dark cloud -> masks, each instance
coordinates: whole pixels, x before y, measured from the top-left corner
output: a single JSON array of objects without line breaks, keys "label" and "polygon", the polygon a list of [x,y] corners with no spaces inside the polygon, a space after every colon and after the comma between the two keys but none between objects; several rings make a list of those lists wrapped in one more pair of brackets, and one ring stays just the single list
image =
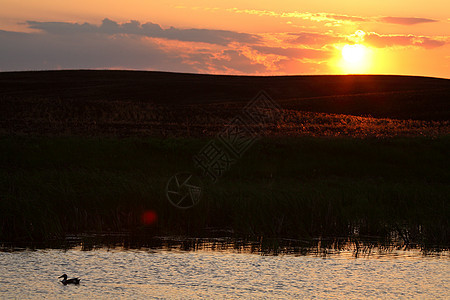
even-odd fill
[{"label": "dark cloud", "polygon": [[52,35],[44,33],[23,33],[0,31],[0,70],[31,70],[54,69],[107,68],[150,69],[191,72],[196,71],[188,65],[183,64],[183,60],[179,55],[162,50],[155,44],[122,36],[111,38],[105,35],[95,36],[90,34],[74,36],[68,35]]},{"label": "dark cloud", "polygon": [[[185,49],[165,47],[146,39],[138,39],[128,35],[113,35],[87,33],[67,34],[51,34],[47,32],[28,33],[0,31],[0,71],[62,69],[105,69],[112,68],[171,71],[180,72],[198,72],[250,74],[263,73],[267,71],[266,67],[262,64],[254,62],[239,51],[230,49],[218,50],[204,48],[200,50],[185,51]],[[102,30],[108,30],[113,29],[114,24],[106,24]],[[134,30],[132,22],[127,30]]]},{"label": "dark cloud", "polygon": [[406,17],[384,17],[379,19],[382,20],[380,21],[387,23],[397,24],[404,25],[413,25],[422,23],[439,22],[436,20],[426,18]]},{"label": "dark cloud", "polygon": [[48,33],[60,35],[75,34],[84,34],[88,33],[97,34],[128,34],[158,38],[163,38],[173,40],[193,42],[200,42],[221,45],[227,45],[232,42],[247,43],[258,43],[260,39],[257,35],[224,30],[198,29],[180,29],[172,27],[163,30],[160,25],[149,22],[142,24],[137,21],[131,21],[121,24],[106,18],[102,22],[100,26],[87,23],[79,24],[80,23],[57,22],[49,22],[27,21],[26,23],[30,28],[40,30]]}]

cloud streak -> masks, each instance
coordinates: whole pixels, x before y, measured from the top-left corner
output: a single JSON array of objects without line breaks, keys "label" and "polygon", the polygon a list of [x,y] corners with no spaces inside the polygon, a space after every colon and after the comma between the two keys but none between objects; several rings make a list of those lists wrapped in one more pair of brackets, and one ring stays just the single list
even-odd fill
[{"label": "cloud streak", "polygon": [[409,25],[414,25],[424,23],[438,22],[438,20],[416,17],[396,17],[390,16],[378,17],[376,16],[372,17],[354,16],[342,14],[329,13],[319,12],[321,13],[302,12],[296,11],[279,13],[274,11],[262,10],[254,10],[233,8],[226,11],[237,13],[261,16],[266,16],[282,18],[291,18],[319,22],[327,22],[334,25],[351,24],[367,22],[379,22],[392,24]]},{"label": "cloud streak", "polygon": [[315,13],[294,11],[292,12],[284,12],[280,13],[272,11],[264,10],[250,10],[246,9],[242,10],[240,9],[234,8],[232,9],[227,9],[227,11],[237,13],[253,15],[262,16],[267,16],[283,18],[293,18],[312,21],[319,22],[347,23],[362,22],[368,21],[368,19],[363,17],[355,16],[351,16],[342,14],[326,13]]},{"label": "cloud streak", "polygon": [[437,20],[425,18],[409,17],[383,17],[379,19],[382,22],[395,24],[404,25],[414,25],[422,23],[431,23],[438,22]]},{"label": "cloud streak", "polygon": [[224,30],[202,29],[180,29],[173,27],[164,30],[160,25],[149,22],[141,24],[140,22],[134,20],[120,24],[109,19],[105,18],[99,26],[94,24],[86,23],[81,24],[77,23],[59,22],[50,22],[26,21],[29,28],[43,31],[48,33],[60,35],[77,34],[103,34],[116,35],[123,34],[143,36],[148,37],[191,42],[198,42],[221,45],[227,45],[233,42],[246,43],[256,43],[260,40],[258,36],[251,34]]}]

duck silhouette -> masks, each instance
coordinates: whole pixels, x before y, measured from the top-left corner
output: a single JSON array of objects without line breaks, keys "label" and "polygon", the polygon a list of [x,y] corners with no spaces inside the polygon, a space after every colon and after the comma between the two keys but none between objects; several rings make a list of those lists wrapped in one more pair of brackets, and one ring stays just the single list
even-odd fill
[{"label": "duck silhouette", "polygon": [[72,284],[78,284],[80,283],[80,279],[79,278],[75,278],[67,279],[68,276],[65,274],[64,274],[57,278],[63,278],[63,280],[61,280],[61,283],[65,284],[63,285]]}]

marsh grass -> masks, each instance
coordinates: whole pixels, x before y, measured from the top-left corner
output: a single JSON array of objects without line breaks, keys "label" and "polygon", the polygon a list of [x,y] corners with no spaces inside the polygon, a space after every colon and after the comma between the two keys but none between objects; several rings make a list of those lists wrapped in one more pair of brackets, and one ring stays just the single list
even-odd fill
[{"label": "marsh grass", "polygon": [[[319,237],[373,237],[379,239],[400,239],[405,243],[448,247],[450,243],[449,223],[450,217],[450,178],[449,157],[450,138],[446,136],[435,138],[370,138],[366,139],[297,137],[293,138],[264,138],[257,143],[215,184],[204,178],[204,195],[197,207],[187,210],[179,210],[172,206],[165,197],[164,189],[168,179],[177,172],[195,170],[192,158],[210,139],[188,138],[128,138],[32,137],[5,136],[0,139],[0,241],[43,241],[63,237],[69,233],[98,232],[131,232],[152,235],[173,235],[208,236],[215,230],[230,232],[233,236],[311,239]],[[158,216],[157,223],[150,225],[141,224],[141,216],[145,210],[154,210]]]}]

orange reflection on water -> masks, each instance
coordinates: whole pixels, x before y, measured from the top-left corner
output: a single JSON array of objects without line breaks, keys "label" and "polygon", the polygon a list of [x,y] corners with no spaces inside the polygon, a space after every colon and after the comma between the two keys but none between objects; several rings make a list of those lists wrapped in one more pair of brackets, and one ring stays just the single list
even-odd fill
[{"label": "orange reflection on water", "polygon": [[[199,251],[136,250],[100,249],[89,251],[51,249],[47,250],[8,252],[0,252],[0,267],[1,281],[0,298],[177,298],[290,298],[341,298],[350,299],[373,298],[441,298],[448,294],[450,259],[437,256],[422,257],[417,256],[413,259],[404,255],[395,256],[391,260],[389,255],[374,259],[360,258],[356,259],[352,256],[330,255],[324,258],[313,255],[299,256],[287,255],[273,256],[211,251],[207,247]],[[63,273],[81,278],[80,286],[63,286],[56,278]]]}]

